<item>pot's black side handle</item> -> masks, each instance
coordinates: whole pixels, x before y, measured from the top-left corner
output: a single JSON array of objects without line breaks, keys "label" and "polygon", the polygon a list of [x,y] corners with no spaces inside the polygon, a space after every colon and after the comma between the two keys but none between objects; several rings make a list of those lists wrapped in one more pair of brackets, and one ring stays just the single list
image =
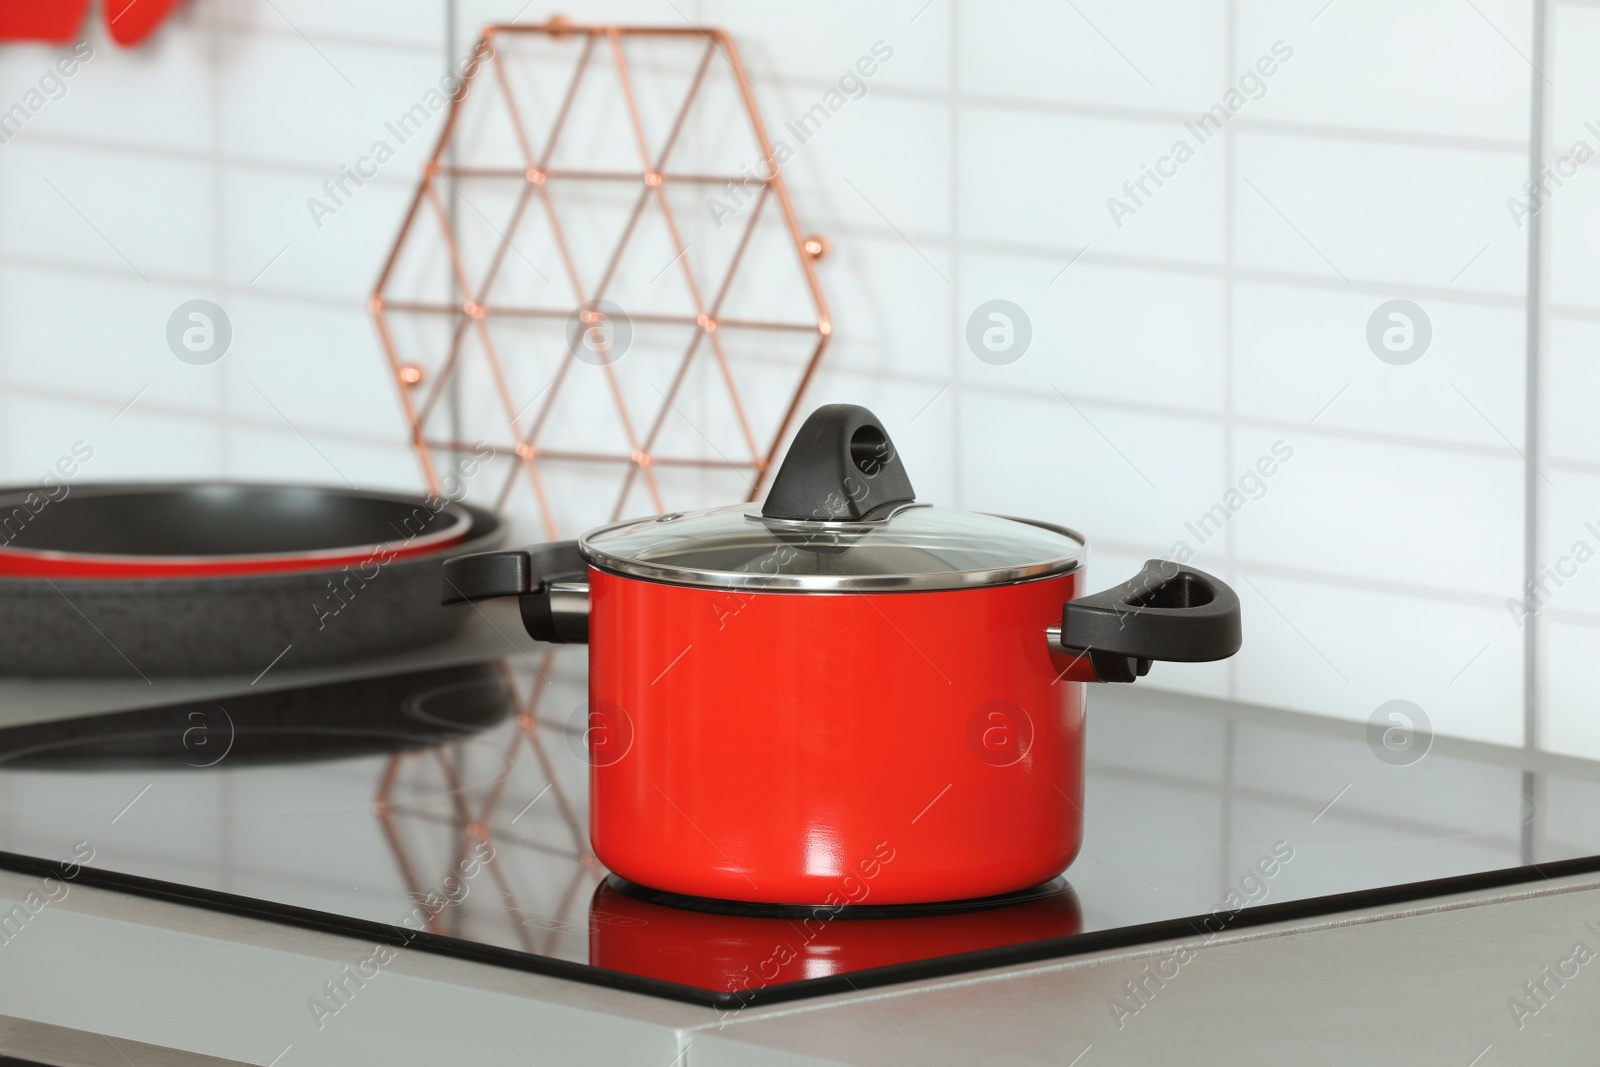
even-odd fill
[{"label": "pot's black side handle", "polygon": [[1152,661],[1201,662],[1226,659],[1240,650],[1242,639],[1239,598],[1227,584],[1205,572],[1169,561],[1151,559],[1135,577],[1111,589],[1068,602],[1063,611],[1059,642],[1067,652],[1087,653],[1100,681],[1130,682],[1147,672]]},{"label": "pot's black side handle", "polygon": [[528,633],[537,640],[554,643],[587,643],[588,631],[588,605],[587,566],[576,541],[563,541],[517,550],[482,553],[454,558],[444,563],[441,604],[450,605],[508,596],[519,596],[523,624]]}]

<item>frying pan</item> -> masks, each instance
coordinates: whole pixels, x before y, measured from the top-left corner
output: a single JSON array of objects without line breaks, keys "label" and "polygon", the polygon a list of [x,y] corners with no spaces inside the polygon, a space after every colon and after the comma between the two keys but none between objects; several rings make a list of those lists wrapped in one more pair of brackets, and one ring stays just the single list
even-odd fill
[{"label": "frying pan", "polygon": [[66,578],[201,577],[302,570],[358,564],[374,553],[401,559],[456,545],[468,537],[472,519],[460,505],[446,502],[436,513],[423,501],[397,498],[391,495],[290,486],[225,485],[94,485],[75,488],[55,503],[37,489],[0,493],[0,575]]},{"label": "frying pan", "polygon": [[483,509],[417,496],[316,487],[223,483],[55,486],[55,500],[39,488],[0,489],[0,674],[43,676],[161,676],[259,672],[278,660],[299,667],[380,654],[441,640],[460,627],[465,614],[437,611],[436,593],[444,555],[500,543],[500,519]]}]

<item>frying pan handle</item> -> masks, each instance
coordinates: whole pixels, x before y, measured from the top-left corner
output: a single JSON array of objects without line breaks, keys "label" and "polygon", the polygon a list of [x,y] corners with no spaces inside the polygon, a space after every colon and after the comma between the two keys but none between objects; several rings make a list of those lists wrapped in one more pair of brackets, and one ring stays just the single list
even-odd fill
[{"label": "frying pan handle", "polygon": [[482,553],[450,559],[444,563],[441,604],[450,605],[509,596],[518,596],[524,628],[537,640],[554,643],[586,643],[588,635],[588,603],[587,564],[575,541],[562,541],[519,550]]},{"label": "frying pan handle", "polygon": [[1199,662],[1227,659],[1240,649],[1242,641],[1239,597],[1225,582],[1203,571],[1164,560],[1149,560],[1134,578],[1105,591],[1068,602],[1064,607],[1058,641],[1064,652],[1088,655],[1097,681],[1130,682],[1147,672],[1152,661]]}]

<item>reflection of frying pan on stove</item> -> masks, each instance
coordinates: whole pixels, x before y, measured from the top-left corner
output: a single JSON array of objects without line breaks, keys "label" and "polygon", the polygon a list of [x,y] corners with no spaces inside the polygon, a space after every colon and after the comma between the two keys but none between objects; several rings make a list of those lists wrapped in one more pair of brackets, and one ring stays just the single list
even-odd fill
[{"label": "reflection of frying pan on stove", "polygon": [[426,748],[473,734],[499,723],[511,712],[512,699],[493,664],[475,664],[396,675],[0,728],[0,770],[176,769],[292,763],[360,757]]},{"label": "reflection of frying pan on stove", "polygon": [[446,637],[464,622],[465,612],[439,612],[435,601],[445,555],[500,543],[501,521],[488,511],[435,498],[324,487],[221,483],[57,485],[0,490],[0,673],[45,676],[257,674],[282,655],[289,666],[343,661],[416,646]]},{"label": "reflection of frying pan on stove", "polygon": [[830,917],[829,910],[787,906],[738,905],[688,898],[632,885],[612,876],[601,883],[591,899],[589,921],[590,965],[721,992],[752,988],[1076,934],[1082,929],[1081,908],[1072,887],[1059,878],[1034,889],[980,901],[846,908]]}]

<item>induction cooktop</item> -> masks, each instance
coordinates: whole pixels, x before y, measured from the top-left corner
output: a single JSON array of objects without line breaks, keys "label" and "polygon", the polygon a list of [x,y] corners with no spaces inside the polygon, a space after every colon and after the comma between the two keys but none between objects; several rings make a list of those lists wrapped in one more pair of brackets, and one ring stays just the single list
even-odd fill
[{"label": "induction cooktop", "polygon": [[361,676],[304,678],[269,689],[249,682],[156,702],[145,685],[98,691],[88,705],[42,683],[0,689],[0,867],[43,879],[75,878],[82,883],[361,938],[374,945],[373,967],[403,950],[439,953],[724,1009],[1181,938],[1195,945],[1239,927],[1600,869],[1600,764],[1440,738],[1401,760],[1353,723],[1135,687],[1098,686],[1089,704],[1086,844],[1064,877],[1018,894],[955,905],[818,909],[729,905],[655,892],[612,877],[590,852],[586,833],[585,658],[582,648],[541,650]]}]

